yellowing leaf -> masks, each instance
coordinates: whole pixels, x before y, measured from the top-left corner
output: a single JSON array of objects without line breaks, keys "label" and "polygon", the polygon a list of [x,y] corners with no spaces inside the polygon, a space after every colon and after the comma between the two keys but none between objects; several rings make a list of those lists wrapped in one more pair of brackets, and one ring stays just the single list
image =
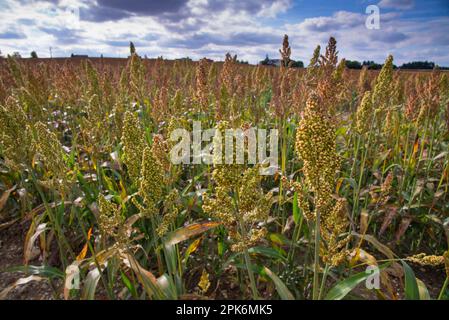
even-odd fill
[{"label": "yellowing leaf", "polygon": [[418,135],[415,139],[415,140],[413,148],[413,156],[414,158],[417,152],[418,152],[419,146],[419,140]]},{"label": "yellowing leaf", "polygon": [[187,260],[188,258],[192,253],[196,251],[200,244],[202,239],[202,237],[199,237],[199,238],[195,240],[190,244],[185,253],[185,257],[184,260]]},{"label": "yellowing leaf", "polygon": [[88,243],[91,237],[93,228],[91,227],[88,231],[86,244],[84,246],[80,253],[77,257],[76,260],[79,261],[83,260],[85,257],[87,253],[88,247]]},{"label": "yellowing leaf", "polygon": [[165,241],[165,246],[171,246],[188,239],[194,236],[204,232],[221,224],[217,222],[204,222],[202,223],[195,223],[178,229],[168,235]]}]

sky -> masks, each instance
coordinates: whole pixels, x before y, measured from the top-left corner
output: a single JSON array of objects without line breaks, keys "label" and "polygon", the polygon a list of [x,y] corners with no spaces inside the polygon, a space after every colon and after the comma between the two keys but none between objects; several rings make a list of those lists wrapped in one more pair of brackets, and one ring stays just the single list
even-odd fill
[{"label": "sky", "polygon": [[[28,57],[33,50],[41,57],[69,56],[73,53],[110,57],[127,57],[129,53],[129,41],[133,41],[140,56],[156,57],[160,56],[171,59],[185,57],[196,59],[206,57],[216,60],[223,60],[226,53],[237,54],[238,59],[256,63],[268,54],[270,58],[278,58],[284,34],[288,34],[292,51],[292,59],[308,62],[317,44],[324,48],[330,35],[336,38],[340,57],[351,60],[383,62],[389,53],[394,55],[396,65],[411,61],[424,60],[432,61],[442,66],[449,66],[449,0],[241,0],[164,0],[160,1],[116,0],[0,0],[0,49],[3,55],[19,52],[23,57]],[[379,29],[369,29],[366,25],[372,11],[366,12],[367,6],[375,5],[379,10]]]}]

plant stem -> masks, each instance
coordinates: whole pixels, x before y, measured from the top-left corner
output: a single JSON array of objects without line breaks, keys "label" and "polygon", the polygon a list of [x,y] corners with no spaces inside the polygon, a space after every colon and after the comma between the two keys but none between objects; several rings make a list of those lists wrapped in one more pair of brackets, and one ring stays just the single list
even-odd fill
[{"label": "plant stem", "polygon": [[313,289],[313,300],[318,300],[319,298],[319,273],[320,269],[319,262],[320,237],[320,214],[319,210],[316,210],[315,232],[315,238],[314,259],[314,268]]},{"label": "plant stem", "polygon": [[441,290],[438,297],[438,300],[442,300],[444,293],[449,283],[449,277],[446,277],[445,281]]}]

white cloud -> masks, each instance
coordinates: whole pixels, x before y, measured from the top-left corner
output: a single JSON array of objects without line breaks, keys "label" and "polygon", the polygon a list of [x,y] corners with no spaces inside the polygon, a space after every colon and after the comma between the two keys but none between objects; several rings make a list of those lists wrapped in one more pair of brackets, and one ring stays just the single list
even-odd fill
[{"label": "white cloud", "polygon": [[279,13],[283,13],[287,11],[291,6],[292,5],[291,0],[279,0],[281,1],[276,1],[271,3],[267,5],[263,5],[261,10],[258,12],[258,16],[263,17],[267,17],[272,18],[276,17]]},{"label": "white cloud", "polygon": [[[338,11],[330,15],[311,17],[295,23],[280,23],[275,17],[288,9],[291,4],[290,0],[268,0],[244,2],[240,0],[232,0],[225,5],[216,0],[192,0],[186,1],[180,12],[176,12],[177,19],[135,14],[117,19],[81,20],[76,27],[57,17],[64,12],[64,6],[56,5],[51,1],[24,1],[3,0],[10,8],[0,12],[0,49],[4,54],[19,51],[26,57],[33,49],[41,56],[49,56],[49,47],[53,47],[53,55],[67,56],[73,53],[86,53],[90,55],[120,56],[124,57],[128,55],[128,43],[133,40],[139,53],[151,57],[163,55],[168,58],[176,58],[189,56],[195,59],[207,56],[215,60],[222,59],[227,51],[239,54],[239,59],[248,60],[253,63],[263,59],[267,53],[273,58],[278,57],[283,35],[289,34],[293,59],[300,59],[307,63],[316,45],[324,47],[330,35],[337,38],[339,55],[350,59],[383,61],[389,53],[395,54],[397,64],[411,60],[422,59],[433,60],[440,64],[449,65],[449,36],[445,30],[449,30],[449,17],[425,20],[408,20],[403,18],[400,13],[382,13],[381,18],[381,30],[368,30],[365,26],[366,13],[362,12]],[[261,4],[255,11],[251,4]],[[382,0],[392,4],[392,0]],[[13,38],[15,34],[21,37]]]}]

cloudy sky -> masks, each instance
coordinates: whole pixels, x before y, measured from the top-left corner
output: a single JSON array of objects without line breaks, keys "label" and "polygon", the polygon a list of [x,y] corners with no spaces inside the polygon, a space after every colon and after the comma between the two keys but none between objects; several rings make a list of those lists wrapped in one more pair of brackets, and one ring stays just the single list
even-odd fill
[{"label": "cloudy sky", "polygon": [[[237,54],[239,58],[254,63],[264,58],[266,54],[273,58],[277,58],[283,35],[288,33],[292,49],[292,58],[308,61],[316,44],[324,45],[331,35],[337,39],[340,56],[349,59],[383,61],[389,53],[394,55],[396,64],[416,60],[430,60],[444,66],[449,66],[449,0],[230,0],[226,1],[212,0],[163,0],[159,1],[121,0],[0,0],[0,49],[4,55],[18,51],[24,56],[29,56],[31,50],[35,50],[41,58],[50,56],[50,46],[53,56],[67,56],[73,53],[97,56],[127,57],[129,41],[134,41],[139,54],[154,57],[162,55],[167,58],[176,58],[188,56],[195,59],[206,56],[216,60],[222,60],[226,52]],[[380,29],[369,29],[364,25],[368,15],[365,9],[370,5],[377,5],[380,10]]]}]

